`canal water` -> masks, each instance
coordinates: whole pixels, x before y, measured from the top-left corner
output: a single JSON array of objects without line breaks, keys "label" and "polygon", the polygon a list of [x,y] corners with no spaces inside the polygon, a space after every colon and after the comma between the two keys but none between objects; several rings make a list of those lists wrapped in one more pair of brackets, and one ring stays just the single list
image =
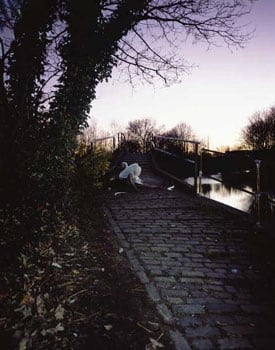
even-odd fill
[{"label": "canal water", "polygon": [[[255,199],[254,195],[235,188],[231,186],[218,181],[219,180],[222,180],[221,174],[212,175],[213,178],[202,177],[200,186],[198,181],[198,193],[203,196],[208,198],[225,204],[248,213]],[[186,182],[190,185],[194,185],[194,177],[190,177],[184,180]],[[253,192],[252,188],[246,185],[242,185],[239,187],[249,192]],[[219,179],[217,180],[213,179],[214,178]]]}]

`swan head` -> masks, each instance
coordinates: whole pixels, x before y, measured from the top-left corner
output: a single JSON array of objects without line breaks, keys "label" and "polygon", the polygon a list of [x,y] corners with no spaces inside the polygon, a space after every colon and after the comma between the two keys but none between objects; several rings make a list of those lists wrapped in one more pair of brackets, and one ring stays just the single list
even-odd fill
[{"label": "swan head", "polygon": [[122,161],[121,166],[123,169],[127,167],[128,167],[128,163],[127,162],[123,162]]}]

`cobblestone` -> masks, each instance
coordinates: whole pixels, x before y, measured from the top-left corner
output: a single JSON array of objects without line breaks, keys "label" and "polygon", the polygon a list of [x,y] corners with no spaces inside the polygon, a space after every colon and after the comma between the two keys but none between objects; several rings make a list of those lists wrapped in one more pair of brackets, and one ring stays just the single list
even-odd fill
[{"label": "cobblestone", "polygon": [[209,304],[207,303],[206,307],[207,305],[208,312],[213,313],[231,313],[236,312],[236,313],[240,312],[240,307],[237,305],[226,304],[220,303],[214,303],[216,304],[209,303]]},{"label": "cobblestone", "polygon": [[183,337],[181,333],[177,331],[171,330],[170,332],[170,336],[174,342],[176,350],[191,350],[191,349],[185,338]]},{"label": "cobblestone", "polygon": [[214,348],[213,343],[208,339],[195,339],[192,344],[192,348],[195,350],[213,350]]},{"label": "cobblestone", "polygon": [[216,336],[220,335],[220,332],[218,328],[210,326],[204,326],[200,327],[193,328],[187,328],[185,329],[185,333],[186,337],[209,337]]},{"label": "cobblestone", "polygon": [[184,328],[182,329],[187,329],[187,327],[199,327],[203,325],[203,319],[199,316],[191,315],[193,316],[188,315],[183,317],[179,320],[179,324]]},{"label": "cobblestone", "polygon": [[137,275],[139,278],[141,282],[145,284],[145,283],[149,283],[149,280],[146,274],[142,271],[138,271],[137,274]]},{"label": "cobblestone", "polygon": [[[246,339],[242,338],[224,338],[217,341],[221,350],[238,349],[238,350],[243,349],[241,350],[251,349],[253,348],[252,344]],[[271,350],[271,348],[269,349],[266,350]]]},{"label": "cobblestone", "polygon": [[[246,238],[249,233],[249,226],[246,217],[233,209],[227,208],[211,201],[180,192],[177,188],[173,191],[159,190],[145,190],[138,193],[127,193],[116,198],[111,191],[105,195],[105,213],[134,270],[144,285],[150,298],[155,302],[158,311],[167,324],[171,325],[170,335],[176,350],[193,350],[260,349],[271,350],[275,349],[274,324],[270,307],[266,302],[264,293],[258,293],[264,284],[263,277],[246,251]],[[151,173],[148,165],[145,176],[161,181]],[[131,156],[131,160],[126,158],[125,161],[134,162],[136,157]],[[247,268],[253,265],[253,269]]]},{"label": "cobblestone", "polygon": [[145,285],[145,287],[150,298],[155,302],[159,302],[161,299],[159,294],[154,284],[153,283],[149,283]]},{"label": "cobblestone", "polygon": [[158,304],[157,307],[158,310],[161,315],[166,323],[171,324],[173,323],[173,316],[171,312],[165,304]]},{"label": "cobblestone", "polygon": [[201,314],[205,313],[205,308],[203,305],[197,304],[194,304],[190,305],[173,305],[172,308],[175,313],[180,314],[185,314],[190,315]]},{"label": "cobblestone", "polygon": [[180,282],[185,283],[189,283],[200,284],[204,282],[204,280],[200,278],[183,277],[179,279]]},{"label": "cobblestone", "polygon": [[172,276],[170,277],[162,276],[160,277],[154,277],[154,280],[157,282],[169,282],[167,283],[172,282],[176,282],[176,279]]},{"label": "cobblestone", "polygon": [[203,277],[206,275],[203,272],[197,271],[184,270],[186,269],[182,270],[181,271],[182,276],[187,277]]}]

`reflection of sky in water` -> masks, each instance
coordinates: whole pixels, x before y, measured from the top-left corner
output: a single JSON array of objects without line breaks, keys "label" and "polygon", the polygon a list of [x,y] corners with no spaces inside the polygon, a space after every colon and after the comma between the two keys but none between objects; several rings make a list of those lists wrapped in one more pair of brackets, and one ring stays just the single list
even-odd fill
[{"label": "reflection of sky in water", "polygon": [[[240,190],[236,189],[232,187],[226,187],[223,183],[216,181],[213,179],[202,177],[202,184],[200,194],[205,197],[212,199],[225,204],[241,210],[247,212],[252,202],[253,202],[254,196]],[[192,185],[194,184],[194,179],[195,178],[191,177],[184,180],[189,184]],[[244,189],[248,191],[253,191],[249,186],[245,186]],[[214,176],[220,179],[220,176],[216,175]]]}]

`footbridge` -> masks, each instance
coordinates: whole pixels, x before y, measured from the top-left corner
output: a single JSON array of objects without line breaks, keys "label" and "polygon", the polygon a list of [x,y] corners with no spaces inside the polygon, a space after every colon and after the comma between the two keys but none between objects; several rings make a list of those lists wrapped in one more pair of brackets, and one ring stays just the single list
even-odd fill
[{"label": "footbridge", "polygon": [[[263,349],[270,350],[275,348],[274,296],[271,291],[275,289],[273,280],[268,273],[267,266],[260,263],[253,254],[253,240],[255,236],[255,226],[248,215],[241,211],[197,195],[192,191],[185,191],[181,181],[177,182],[177,176],[168,177],[168,171],[159,171],[162,156],[172,151],[155,144],[150,153],[133,153],[126,149],[120,154],[119,161],[138,162],[142,167],[143,171],[141,176],[145,181],[162,185],[154,189],[143,188],[140,192],[130,191],[119,193],[113,188],[103,195],[104,211],[112,229],[129,260],[133,269],[145,287],[149,296],[154,302],[159,313],[170,329],[170,336],[177,350],[204,349]],[[190,151],[189,171],[199,172],[199,155]],[[188,147],[197,148],[197,143],[190,143]],[[172,167],[172,160],[168,167]]]}]

